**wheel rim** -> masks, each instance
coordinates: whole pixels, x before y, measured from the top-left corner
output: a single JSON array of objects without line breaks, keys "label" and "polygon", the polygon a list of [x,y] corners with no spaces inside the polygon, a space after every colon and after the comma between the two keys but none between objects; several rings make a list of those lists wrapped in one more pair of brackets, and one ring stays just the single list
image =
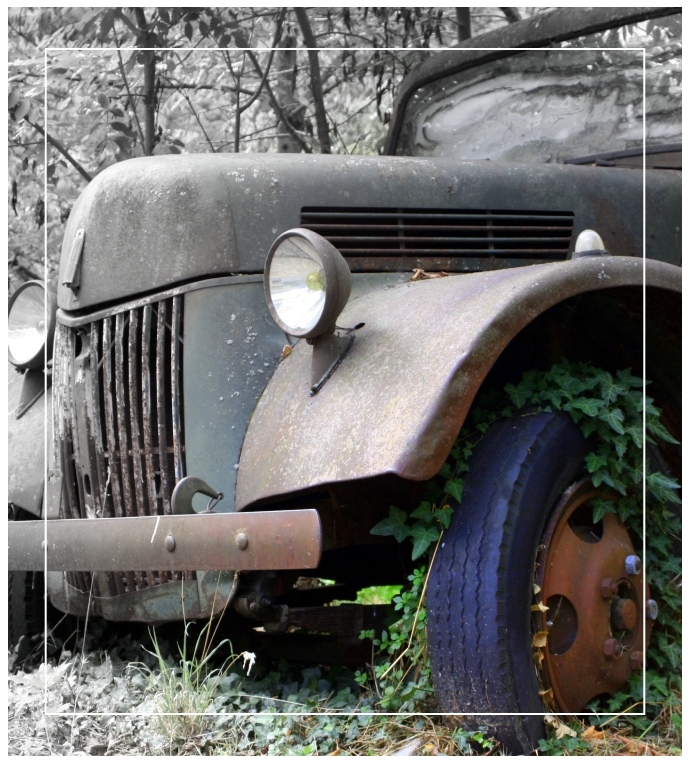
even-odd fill
[{"label": "wheel rim", "polygon": [[634,670],[641,670],[643,663],[643,622],[646,617],[646,644],[650,638],[652,619],[647,616],[649,610],[653,615],[649,587],[643,588],[643,573],[633,573],[631,556],[638,558],[628,534],[618,516],[607,512],[599,524],[593,525],[591,501],[599,497],[614,498],[587,480],[577,483],[567,491],[553,513],[539,548],[535,578],[540,590],[536,598],[549,608],[546,612],[536,611],[534,620],[538,636],[533,642],[542,656],[536,655],[543,680],[552,691],[553,702],[560,711],[581,712],[596,696],[616,693],[626,685]]}]

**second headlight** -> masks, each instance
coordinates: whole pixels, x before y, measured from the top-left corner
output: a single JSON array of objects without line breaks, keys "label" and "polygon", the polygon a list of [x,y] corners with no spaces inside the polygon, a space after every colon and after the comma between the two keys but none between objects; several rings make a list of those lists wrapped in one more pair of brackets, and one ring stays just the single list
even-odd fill
[{"label": "second headlight", "polygon": [[338,250],[323,237],[309,229],[297,228],[287,231],[279,236],[272,245],[266,260],[264,279],[265,295],[270,312],[277,323],[287,333],[295,337],[310,338],[333,331],[337,318],[346,305],[351,289],[351,275],[348,265]]}]

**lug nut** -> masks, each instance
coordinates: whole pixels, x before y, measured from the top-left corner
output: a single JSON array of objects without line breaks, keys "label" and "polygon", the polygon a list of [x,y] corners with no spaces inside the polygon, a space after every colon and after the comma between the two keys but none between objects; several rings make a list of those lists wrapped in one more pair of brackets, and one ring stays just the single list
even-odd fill
[{"label": "lug nut", "polygon": [[165,540],[165,546],[168,552],[172,552],[174,551],[176,546],[176,542],[173,536],[172,535],[168,535]]},{"label": "lug nut", "polygon": [[634,555],[628,555],[625,560],[625,570],[628,575],[638,575],[641,571],[642,567],[641,560],[638,556]]},{"label": "lug nut", "polygon": [[605,655],[607,659],[617,659],[621,655],[623,650],[622,645],[618,640],[614,638],[609,638],[604,643],[603,650]]},{"label": "lug nut", "polygon": [[630,660],[630,666],[633,671],[638,671],[643,669],[643,652],[639,651],[635,651],[631,653]]},{"label": "lug nut", "polygon": [[652,599],[648,599],[646,603],[646,617],[654,621],[658,618],[658,606],[656,601]]},{"label": "lug nut", "polygon": [[636,605],[632,599],[617,598],[612,602],[611,611],[611,620],[613,628],[628,631],[632,631],[635,627],[637,623],[637,610]]},{"label": "lug nut", "polygon": [[258,611],[259,607],[259,603],[255,600],[250,603],[249,608],[252,612],[254,612]]},{"label": "lug nut", "polygon": [[239,550],[245,550],[248,545],[248,540],[247,536],[243,533],[238,533],[235,540],[237,546]]},{"label": "lug nut", "polygon": [[603,598],[607,599],[612,598],[617,595],[618,591],[618,585],[613,578],[604,578],[601,583],[601,594]]}]

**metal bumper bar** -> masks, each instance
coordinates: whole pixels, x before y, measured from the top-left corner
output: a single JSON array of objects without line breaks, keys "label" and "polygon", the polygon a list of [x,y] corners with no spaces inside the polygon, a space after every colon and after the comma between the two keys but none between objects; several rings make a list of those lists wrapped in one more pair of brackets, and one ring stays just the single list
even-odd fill
[{"label": "metal bumper bar", "polygon": [[46,555],[48,571],[124,571],[146,569],[171,570],[242,570],[313,569],[319,565],[322,548],[322,536],[319,515],[315,509],[300,510],[166,516],[9,522],[9,570],[44,570]]}]

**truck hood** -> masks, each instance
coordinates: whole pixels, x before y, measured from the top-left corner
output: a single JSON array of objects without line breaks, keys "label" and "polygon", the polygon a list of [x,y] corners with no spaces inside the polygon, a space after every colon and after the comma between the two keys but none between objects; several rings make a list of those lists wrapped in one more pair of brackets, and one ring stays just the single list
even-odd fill
[{"label": "truck hood", "polygon": [[[58,305],[64,310],[75,311],[117,301],[203,277],[243,273],[262,273],[268,248],[279,233],[300,224],[301,207],[418,207],[439,209],[568,210],[575,213],[574,236],[587,227],[597,229],[613,254],[642,255],[642,172],[571,166],[510,164],[423,158],[256,154],[200,155],[172,155],[134,159],[107,168],[90,183],[75,204],[66,227],[60,266]],[[674,227],[659,215],[648,214],[648,256],[678,249]],[[667,198],[670,173],[648,171],[647,176],[647,205],[652,213],[655,199]],[[67,266],[78,233],[83,230],[83,244],[77,268],[78,290],[65,285]]]}]

